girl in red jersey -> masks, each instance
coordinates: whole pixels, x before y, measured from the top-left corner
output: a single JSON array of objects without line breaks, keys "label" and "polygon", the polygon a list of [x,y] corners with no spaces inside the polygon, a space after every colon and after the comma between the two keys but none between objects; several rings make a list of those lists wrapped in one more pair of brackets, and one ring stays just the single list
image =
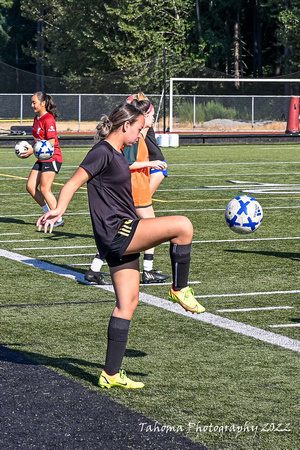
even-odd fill
[{"label": "girl in red jersey", "polygon": [[[26,187],[28,191],[34,199],[42,208],[46,212],[56,207],[57,201],[51,189],[56,175],[59,171],[61,167],[63,159],[61,150],[59,145],[56,128],[56,123],[55,119],[58,115],[56,106],[51,95],[41,92],[37,92],[32,96],[31,105],[36,115],[34,120],[32,133],[36,143],[39,140],[47,140],[53,144],[54,148],[54,154],[49,160],[43,161],[38,160],[34,165],[29,176]],[[33,154],[33,146],[27,145],[28,151],[22,156],[26,158]],[[59,226],[64,226],[64,221],[61,217],[54,225]]]}]

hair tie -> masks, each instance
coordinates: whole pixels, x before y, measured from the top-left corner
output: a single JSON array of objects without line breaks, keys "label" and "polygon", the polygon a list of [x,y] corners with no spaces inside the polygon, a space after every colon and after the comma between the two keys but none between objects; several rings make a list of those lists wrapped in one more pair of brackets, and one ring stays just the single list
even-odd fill
[{"label": "hair tie", "polygon": [[129,96],[126,100],[127,103],[131,103],[134,99],[133,96]]},{"label": "hair tie", "polygon": [[149,114],[154,108],[152,104],[151,103],[147,111],[146,110],[146,114]]}]

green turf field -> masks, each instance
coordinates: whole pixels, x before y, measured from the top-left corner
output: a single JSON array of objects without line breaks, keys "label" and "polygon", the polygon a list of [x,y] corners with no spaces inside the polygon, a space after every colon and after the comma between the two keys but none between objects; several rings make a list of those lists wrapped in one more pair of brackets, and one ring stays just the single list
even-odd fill
[{"label": "green turf field", "polygon": [[[145,389],[134,391],[118,390],[100,391],[96,384],[105,359],[107,326],[114,303],[113,293],[91,285],[86,285],[58,273],[63,267],[66,271],[84,273],[96,252],[88,210],[86,188],[82,187],[75,195],[64,217],[66,225],[50,235],[38,233],[35,224],[41,210],[25,191],[26,180],[34,159],[18,160],[12,149],[0,148],[0,197],[1,337],[0,344],[21,352],[68,377],[141,413],[158,422],[155,430],[144,423],[136,424],[141,433],[165,433],[172,429],[213,449],[251,449],[294,450],[299,447],[299,362],[300,234],[299,223],[300,201],[300,172],[299,145],[266,144],[251,146],[206,146],[163,149],[168,165],[169,176],[161,185],[154,197],[154,206],[157,216],[181,213],[189,217],[194,224],[194,232],[190,280],[196,295],[208,313],[198,316],[169,311],[167,297],[169,285],[141,286],[143,296],[132,320],[128,345],[123,366],[131,378],[145,382]],[[245,236],[234,234],[225,224],[224,211],[229,199],[246,192],[261,202],[265,220],[255,233]],[[87,152],[87,148],[63,148],[64,164],[54,187],[55,194],[72,174]],[[171,274],[168,245],[161,245],[155,252],[155,269]],[[25,258],[26,263],[18,262],[19,255]]]}]

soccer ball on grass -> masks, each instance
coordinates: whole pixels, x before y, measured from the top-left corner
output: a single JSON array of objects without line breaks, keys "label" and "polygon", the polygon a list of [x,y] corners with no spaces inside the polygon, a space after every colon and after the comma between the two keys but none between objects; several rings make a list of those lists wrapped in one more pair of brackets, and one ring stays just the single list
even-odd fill
[{"label": "soccer ball on grass", "polygon": [[261,206],[257,200],[252,197],[245,195],[239,196],[231,200],[228,204],[225,211],[225,219],[227,224],[231,230],[237,233],[242,234],[248,234],[254,232],[260,225],[263,219],[263,211]]},{"label": "soccer ball on grass", "polygon": [[30,144],[26,141],[19,141],[15,146],[14,150],[17,157],[22,158],[22,154],[23,156],[27,151],[28,150],[27,145],[29,145]]},{"label": "soccer ball on grass", "polygon": [[53,155],[54,151],[54,147],[52,143],[46,140],[40,140],[35,143],[34,148],[34,154],[38,160],[46,160],[50,159]]}]

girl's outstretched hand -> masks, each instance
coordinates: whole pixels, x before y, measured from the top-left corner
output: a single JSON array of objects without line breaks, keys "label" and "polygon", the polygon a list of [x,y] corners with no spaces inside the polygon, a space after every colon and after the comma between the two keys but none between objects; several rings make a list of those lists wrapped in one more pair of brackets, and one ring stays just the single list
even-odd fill
[{"label": "girl's outstretched hand", "polygon": [[54,225],[61,215],[62,214],[58,213],[57,209],[55,209],[49,211],[40,217],[37,221],[36,226],[38,227],[38,231],[41,231],[43,226],[44,228],[44,233],[48,233],[48,226],[49,228],[49,233],[52,233]]}]

